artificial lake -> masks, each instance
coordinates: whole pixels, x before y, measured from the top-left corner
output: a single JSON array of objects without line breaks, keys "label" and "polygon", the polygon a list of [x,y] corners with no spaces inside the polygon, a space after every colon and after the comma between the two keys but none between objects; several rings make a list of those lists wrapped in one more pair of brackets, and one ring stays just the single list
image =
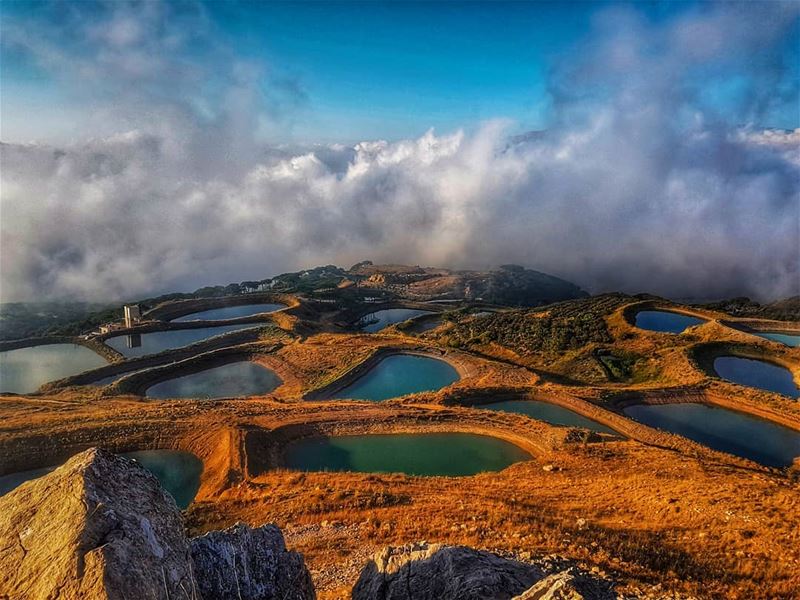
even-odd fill
[{"label": "artificial lake", "polygon": [[668,311],[645,310],[637,313],[635,317],[635,324],[638,328],[665,333],[679,334],[689,327],[706,322],[702,319],[691,316]]},{"label": "artificial lake", "polygon": [[35,346],[0,352],[0,392],[29,393],[36,391],[42,384],[60,379],[108,364],[106,360],[89,348],[80,345],[60,343]]},{"label": "artificial lake", "polygon": [[273,312],[285,308],[285,305],[273,303],[263,303],[259,304],[253,304],[223,307],[187,314],[171,320],[174,322],[184,322],[198,320],[224,320],[244,317]]},{"label": "artificial lake", "polygon": [[795,457],[800,455],[800,432],[744,413],[698,403],[677,403],[656,405],[637,405],[626,407],[624,413],[634,419],[647,425],[678,434],[714,449],[745,458],[771,467],[784,467],[790,465]]},{"label": "artificial lake", "polygon": [[258,395],[272,391],[281,384],[280,378],[270,369],[249,361],[239,361],[162,381],[148,388],[145,395],[154,398],[195,398],[208,399],[238,397]]},{"label": "artificial lake", "polygon": [[483,472],[501,470],[514,463],[531,459],[530,455],[515,445],[494,437],[462,433],[426,433],[422,434],[391,434],[359,435],[324,438],[309,438],[290,443],[285,450],[285,467],[305,471],[346,471],[368,473],[399,473],[422,476],[468,476]]},{"label": "artificial lake", "polygon": [[339,399],[354,399],[379,401],[414,393],[438,390],[459,380],[458,372],[445,361],[429,357],[404,354],[393,354],[384,358],[352,383],[331,397]]},{"label": "artificial lake", "polygon": [[723,356],[715,359],[713,365],[714,369],[719,376],[734,383],[778,393],[794,398],[800,397],[800,390],[795,383],[791,372],[786,368],[764,361],[734,356]]},{"label": "artificial lake", "polygon": [[121,335],[112,337],[105,340],[106,344],[127,357],[143,356],[190,345],[215,336],[234,331],[256,327],[253,323],[247,324],[237,324],[203,328],[196,328]]}]

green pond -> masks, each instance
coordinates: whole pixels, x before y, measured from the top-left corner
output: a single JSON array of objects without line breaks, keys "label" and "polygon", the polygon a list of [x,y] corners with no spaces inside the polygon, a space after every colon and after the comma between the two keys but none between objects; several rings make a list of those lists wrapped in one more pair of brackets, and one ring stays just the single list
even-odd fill
[{"label": "green pond", "polygon": [[396,309],[387,309],[374,312],[363,317],[360,321],[363,331],[373,333],[382,330],[390,325],[402,322],[417,316],[428,314],[432,314],[432,311],[413,309],[398,308]]},{"label": "green pond", "polygon": [[791,372],[783,367],[763,361],[733,356],[725,356],[716,358],[713,364],[714,369],[719,376],[734,383],[778,393],[794,398],[800,397],[800,391],[795,383]]},{"label": "green pond", "polygon": [[566,408],[546,402],[533,400],[514,400],[475,405],[474,408],[521,414],[555,425],[584,428],[598,432],[607,433],[618,435],[615,431],[610,428]]},{"label": "green pond", "polygon": [[624,408],[624,414],[647,425],[681,435],[717,450],[752,460],[768,466],[781,467],[790,465],[795,457],[800,455],[800,432],[750,415],[722,408],[696,403],[679,403],[659,405],[637,405]]},{"label": "green pond", "polygon": [[280,378],[271,370],[249,361],[240,361],[163,381],[154,385],[147,389],[146,396],[154,398],[203,398],[207,399],[239,397],[263,394],[273,390],[281,384]]},{"label": "green pond", "polygon": [[0,352],[0,392],[27,393],[36,391],[42,384],[80,373],[107,364],[105,359],[87,347],[74,344],[48,344]]},{"label": "green pond", "polygon": [[770,340],[779,342],[792,347],[796,347],[800,346],[800,334],[790,334],[774,332],[755,332],[754,335]]},{"label": "green pond", "polygon": [[309,438],[290,443],[285,450],[285,466],[291,469],[307,471],[345,471],[369,473],[399,473],[422,476],[468,476],[483,472],[501,470],[514,463],[531,459],[530,455],[515,445],[500,439],[487,436],[459,433],[427,433],[423,434],[390,434],[345,436],[328,438]]},{"label": "green pond", "polygon": [[244,329],[255,328],[253,323],[247,324],[238,324],[213,327],[162,331],[138,334],[117,336],[106,339],[105,343],[127,357],[134,357],[157,353],[165,350],[184,347],[221,334]]},{"label": "green pond", "polygon": [[273,303],[263,303],[259,304],[254,304],[224,307],[191,313],[171,320],[175,322],[183,322],[197,320],[223,320],[243,317],[272,312],[285,308],[285,305]]},{"label": "green pond", "polygon": [[438,390],[460,380],[457,371],[445,361],[427,357],[404,354],[394,354],[386,357],[350,385],[333,395],[331,398],[379,401],[414,393]]},{"label": "green pond", "polygon": [[199,458],[188,452],[172,450],[145,450],[124,454],[124,456],[135,460],[156,476],[164,489],[171,494],[179,508],[183,509],[187,507],[195,497],[200,485],[200,479],[203,469],[203,463]]},{"label": "green pond", "polygon": [[665,333],[679,334],[689,327],[701,324],[705,322],[703,319],[673,312],[668,311],[647,310],[636,313],[635,324],[638,328]]},{"label": "green pond", "polygon": [[[147,450],[123,454],[122,455],[135,460],[156,476],[164,489],[171,494],[179,508],[184,509],[191,503],[199,488],[203,465],[202,461],[192,454],[187,452],[170,450]],[[56,466],[51,466],[0,476],[0,495],[6,494],[25,482],[42,476],[56,469]]]}]

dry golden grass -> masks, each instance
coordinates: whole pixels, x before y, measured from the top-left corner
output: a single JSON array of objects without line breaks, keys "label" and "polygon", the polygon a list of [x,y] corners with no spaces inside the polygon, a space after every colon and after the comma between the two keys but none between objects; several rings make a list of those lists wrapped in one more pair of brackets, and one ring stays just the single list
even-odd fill
[{"label": "dry golden grass", "polygon": [[[345,583],[339,590],[323,588],[333,598],[347,590],[362,563],[348,564],[348,556],[363,557],[362,550],[423,539],[510,552],[517,555],[555,553],[581,560],[617,575],[627,587],[660,582],[670,589],[713,597],[740,598],[790,598],[800,584],[800,492],[783,478],[739,467],[698,461],[628,441],[575,447],[541,456],[539,460],[515,465],[500,473],[466,478],[412,478],[398,475],[306,474],[278,471],[257,478],[254,484],[219,502],[195,504],[188,513],[188,524],[196,532],[217,528],[242,520],[254,524],[273,521],[286,530],[289,545],[304,553],[313,571],[332,579],[330,571],[341,570]],[[325,522],[342,531],[333,544],[330,536],[308,535],[304,527]],[[559,466],[557,471],[543,471],[542,462]]]}]

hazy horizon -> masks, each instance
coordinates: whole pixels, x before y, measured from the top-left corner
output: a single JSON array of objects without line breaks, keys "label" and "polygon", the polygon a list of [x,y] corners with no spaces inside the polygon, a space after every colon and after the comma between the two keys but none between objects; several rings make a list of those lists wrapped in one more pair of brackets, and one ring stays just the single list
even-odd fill
[{"label": "hazy horizon", "polygon": [[614,291],[709,299],[741,295],[764,301],[800,294],[800,8],[797,3],[421,3],[321,3],[19,2],[0,6],[2,55],[0,111],[0,301],[119,300],[265,277],[327,263],[347,267],[360,260],[477,269],[513,262],[572,281],[592,293]]}]

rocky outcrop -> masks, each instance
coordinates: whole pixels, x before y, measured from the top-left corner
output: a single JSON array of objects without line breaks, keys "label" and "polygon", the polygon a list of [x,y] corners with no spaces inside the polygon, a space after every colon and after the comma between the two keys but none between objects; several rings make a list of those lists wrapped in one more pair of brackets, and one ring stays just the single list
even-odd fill
[{"label": "rocky outcrop", "polygon": [[590,576],[575,568],[547,575],[543,566],[507,559],[490,553],[461,546],[447,546],[422,542],[397,548],[388,547],[377,553],[362,572],[351,593],[354,600],[609,600],[616,597],[609,582]]},{"label": "rocky outcrop", "polygon": [[234,527],[221,531],[208,533],[191,541],[191,552],[201,596],[206,599],[233,598],[240,600],[265,600],[269,599],[294,600],[304,600],[316,598],[310,574],[299,554],[287,551],[281,531],[276,525],[265,525],[255,530],[238,522]]},{"label": "rocky outcrop", "polygon": [[162,489],[157,479],[134,461],[93,448],[78,455],[48,475],[26,483],[0,498],[0,598],[6,600],[129,600],[136,599],[169,600],[313,600],[315,596],[310,576],[300,555],[286,550],[281,531],[272,524],[253,529],[241,524],[191,540],[186,537],[182,516],[171,496]]},{"label": "rocky outcrop", "polygon": [[353,600],[446,600],[508,599],[524,591],[545,575],[538,568],[519,562],[508,560],[486,552],[477,551],[467,547],[420,543],[396,548],[388,547],[376,554],[361,574],[353,590]]},{"label": "rocky outcrop", "polygon": [[34,599],[179,598],[192,597],[194,582],[188,541],[185,536],[181,515],[172,498],[163,490],[154,476],[133,461],[101,450],[93,449],[77,455],[50,474],[22,485],[0,499],[0,598]]}]

